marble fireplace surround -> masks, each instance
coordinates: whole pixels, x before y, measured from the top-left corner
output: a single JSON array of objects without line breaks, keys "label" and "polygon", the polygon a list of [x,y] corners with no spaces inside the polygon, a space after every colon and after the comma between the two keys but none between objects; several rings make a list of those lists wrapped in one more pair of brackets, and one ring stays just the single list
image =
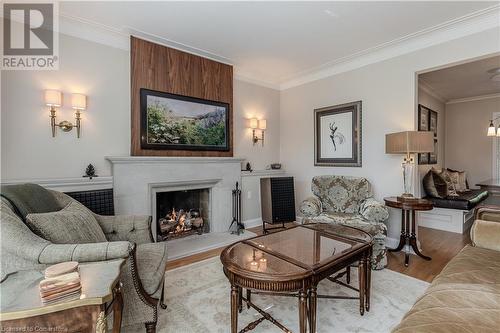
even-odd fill
[{"label": "marble fireplace surround", "polygon": [[[111,156],[106,158],[112,165],[114,198],[115,214],[126,214],[155,215],[153,195],[156,196],[156,192],[182,189],[205,188],[210,188],[210,208],[211,212],[210,227],[210,233],[199,236],[195,235],[176,240],[169,241],[169,250],[182,247],[181,243],[192,242],[194,237],[204,240],[200,246],[195,252],[217,247],[227,242],[235,241],[234,237],[227,232],[232,220],[232,191],[238,181],[241,185],[241,163],[243,159],[238,158],[200,157],[165,157],[131,156]],[[173,254],[169,251],[169,257],[181,257],[183,253]],[[154,220],[152,226],[155,235],[156,224]]]}]

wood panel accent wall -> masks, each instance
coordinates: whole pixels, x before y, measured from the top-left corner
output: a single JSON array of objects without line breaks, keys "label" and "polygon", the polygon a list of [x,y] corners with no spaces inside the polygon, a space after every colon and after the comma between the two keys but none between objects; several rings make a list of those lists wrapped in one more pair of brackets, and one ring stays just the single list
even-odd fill
[{"label": "wood panel accent wall", "polygon": [[[131,36],[131,156],[196,156],[219,157],[233,157],[233,70],[232,66],[140,39]],[[140,88],[145,88],[170,93],[188,96],[227,103],[230,105],[229,116],[229,130],[228,128],[230,151],[160,150],[141,149],[140,130]]]}]

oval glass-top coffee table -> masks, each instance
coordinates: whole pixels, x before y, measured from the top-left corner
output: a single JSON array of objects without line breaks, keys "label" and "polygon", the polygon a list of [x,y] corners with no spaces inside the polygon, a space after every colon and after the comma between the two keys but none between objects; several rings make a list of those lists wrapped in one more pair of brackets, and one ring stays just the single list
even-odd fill
[{"label": "oval glass-top coffee table", "polygon": [[[316,332],[316,318],[317,298],[339,298],[346,299],[359,298],[361,315],[369,311],[371,275],[369,262],[372,249],[372,237],[364,231],[351,227],[321,223],[296,226],[285,230],[248,239],[230,245],[220,254],[225,273],[231,284],[231,333],[238,333],[238,312],[242,312],[244,301],[248,308],[252,307],[263,316],[244,327],[240,332],[248,332],[267,319],[287,333],[291,331],[253,303],[251,297],[252,293],[278,295],[298,298],[299,324],[301,333],[306,333],[308,321],[311,333]],[[359,297],[351,297],[317,294],[317,284],[325,278],[359,292]],[[359,262],[359,289],[350,286],[350,265]],[[347,283],[338,280],[346,275]],[[247,289],[244,297],[243,289]]]}]

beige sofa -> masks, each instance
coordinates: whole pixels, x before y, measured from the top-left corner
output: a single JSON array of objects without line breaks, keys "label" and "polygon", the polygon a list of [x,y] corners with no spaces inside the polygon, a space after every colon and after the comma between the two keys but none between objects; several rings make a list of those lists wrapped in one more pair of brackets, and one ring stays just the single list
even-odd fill
[{"label": "beige sofa", "polygon": [[392,333],[473,333],[496,333],[500,332],[500,208],[483,207],[477,209],[475,222],[471,229],[471,235],[472,245],[467,246],[455,257],[451,260],[443,270],[434,280],[423,296],[419,298],[397,327],[393,329]]}]

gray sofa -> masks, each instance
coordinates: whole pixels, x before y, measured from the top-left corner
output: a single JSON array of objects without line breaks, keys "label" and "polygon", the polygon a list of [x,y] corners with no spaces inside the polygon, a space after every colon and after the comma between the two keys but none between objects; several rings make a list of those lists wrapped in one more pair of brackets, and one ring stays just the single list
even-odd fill
[{"label": "gray sofa", "polygon": [[[20,270],[31,269],[43,269],[50,265],[66,261],[95,262],[122,258],[127,260],[121,276],[124,304],[122,326],[140,323],[144,323],[147,332],[155,332],[157,320],[157,306],[163,295],[163,281],[166,267],[167,255],[166,243],[153,243],[151,231],[151,218],[147,216],[108,216],[94,215],[108,242],[77,244],[54,244],[38,236],[32,232],[19,216],[15,213],[15,209],[9,201],[1,197],[1,272],[2,279],[10,273]],[[75,200],[63,193],[54,191],[49,191],[55,198],[61,209]],[[82,205],[83,210],[87,208]]]},{"label": "gray sofa", "polygon": [[314,196],[303,201],[299,209],[303,219],[303,223],[323,222],[326,223],[341,224],[358,228],[363,230],[372,235],[374,240],[372,262],[372,269],[382,269],[387,265],[386,248],[385,242],[387,233],[387,229],[385,222],[389,216],[388,210],[383,203],[376,201],[373,197],[371,185],[367,179],[360,177],[338,176],[325,175],[313,177],[312,182],[311,189]]}]

